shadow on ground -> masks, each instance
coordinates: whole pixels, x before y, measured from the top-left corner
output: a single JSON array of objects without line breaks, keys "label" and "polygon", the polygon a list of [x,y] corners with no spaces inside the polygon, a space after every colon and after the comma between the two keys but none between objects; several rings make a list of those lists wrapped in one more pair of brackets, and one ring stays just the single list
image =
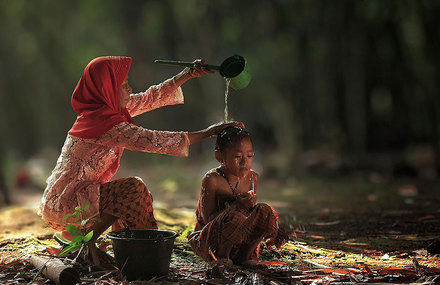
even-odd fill
[{"label": "shadow on ground", "polygon": [[[427,245],[440,237],[440,202],[437,183],[407,181],[374,183],[357,178],[335,179],[323,181],[315,178],[295,179],[291,178],[283,183],[267,180],[259,186],[259,200],[269,203],[279,212],[281,224],[288,230],[291,241],[280,249],[273,250],[261,249],[261,261],[266,265],[265,269],[225,268],[209,265],[194,255],[185,238],[185,234],[194,222],[194,208],[188,207],[171,208],[170,205],[177,205],[182,198],[177,194],[155,200],[156,215],[160,228],[176,230],[181,235],[176,241],[169,277],[154,282],[165,284],[176,282],[190,284],[215,283],[257,284],[266,282],[278,284],[308,283],[367,282],[424,282],[431,285],[440,273],[440,255],[427,252]],[[16,205],[0,209],[0,252],[2,273],[0,279],[30,282],[37,274],[37,270],[27,262],[31,254],[47,254],[47,248],[58,246],[51,237],[53,233],[35,213],[41,194],[40,190],[30,188],[15,190]],[[124,279],[116,272],[108,272],[99,276],[92,272],[82,272],[82,285],[97,279],[103,284],[116,284]],[[42,275],[35,279],[36,284],[44,284],[47,280]],[[185,205],[195,205],[196,200],[186,199]],[[197,196],[193,193],[185,198]]]}]

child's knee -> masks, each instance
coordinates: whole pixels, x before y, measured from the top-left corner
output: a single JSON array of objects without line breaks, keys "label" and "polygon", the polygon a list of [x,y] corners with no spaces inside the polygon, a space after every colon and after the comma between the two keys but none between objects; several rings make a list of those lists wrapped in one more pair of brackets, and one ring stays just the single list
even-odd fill
[{"label": "child's knee", "polygon": [[273,210],[272,209],[268,204],[263,203],[259,203],[255,205],[254,209],[261,213],[262,216],[269,216],[273,214]]},{"label": "child's knee", "polygon": [[228,222],[230,226],[234,227],[235,228],[240,228],[246,220],[247,218],[247,216],[240,212],[236,212],[238,213],[235,213],[233,218]]}]

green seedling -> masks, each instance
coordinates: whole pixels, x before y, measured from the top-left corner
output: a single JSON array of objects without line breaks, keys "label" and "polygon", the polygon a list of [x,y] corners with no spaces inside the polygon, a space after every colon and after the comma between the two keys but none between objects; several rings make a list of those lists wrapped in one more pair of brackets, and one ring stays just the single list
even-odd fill
[{"label": "green seedling", "polygon": [[[59,256],[64,256],[71,253],[76,251],[81,248],[89,241],[90,241],[93,235],[93,231],[88,232],[88,233],[80,228],[84,228],[87,223],[91,220],[96,221],[100,220],[96,218],[80,218],[75,220],[70,224],[66,225],[66,231],[70,233],[73,237],[72,241],[60,252]],[[65,215],[62,220],[63,221],[69,218],[78,218],[81,213],[89,209],[90,204],[83,206],[77,206],[74,213]],[[80,227],[76,226],[80,224]]]}]

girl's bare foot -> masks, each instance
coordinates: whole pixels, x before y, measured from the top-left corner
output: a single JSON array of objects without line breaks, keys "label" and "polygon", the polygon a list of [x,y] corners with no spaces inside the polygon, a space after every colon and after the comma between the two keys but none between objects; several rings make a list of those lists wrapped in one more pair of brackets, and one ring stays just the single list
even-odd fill
[{"label": "girl's bare foot", "polygon": [[228,258],[221,258],[223,259],[218,259],[216,262],[217,264],[222,265],[229,266],[233,264],[232,260]]},{"label": "girl's bare foot", "polygon": [[223,258],[210,262],[211,266],[213,266],[213,268],[222,268],[222,267],[226,269],[227,268],[231,268],[233,265],[233,263],[231,259],[227,258]]},{"label": "girl's bare foot", "polygon": [[97,266],[101,265],[105,266],[108,265],[112,265],[116,264],[114,258],[105,252],[100,250],[94,245],[88,244],[88,252],[87,256],[88,262],[92,264]]},{"label": "girl's bare foot", "polygon": [[240,263],[240,265],[244,266],[245,267],[254,267],[258,265],[258,261],[257,260],[249,259],[251,260],[247,260]]},{"label": "girl's bare foot", "polygon": [[89,242],[88,247],[88,261],[94,265],[100,265],[101,263],[99,256],[99,250],[94,244],[90,244]]}]

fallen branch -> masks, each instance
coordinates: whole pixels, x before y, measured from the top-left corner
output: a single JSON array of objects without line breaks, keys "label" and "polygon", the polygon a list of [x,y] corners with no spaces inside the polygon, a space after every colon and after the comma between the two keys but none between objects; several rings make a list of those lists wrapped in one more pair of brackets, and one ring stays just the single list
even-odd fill
[{"label": "fallen branch", "polygon": [[71,266],[66,266],[63,262],[58,259],[53,259],[36,256],[32,256],[30,259],[31,264],[40,270],[41,269],[42,273],[47,277],[58,285],[73,285],[78,283],[80,278],[77,270]]}]

